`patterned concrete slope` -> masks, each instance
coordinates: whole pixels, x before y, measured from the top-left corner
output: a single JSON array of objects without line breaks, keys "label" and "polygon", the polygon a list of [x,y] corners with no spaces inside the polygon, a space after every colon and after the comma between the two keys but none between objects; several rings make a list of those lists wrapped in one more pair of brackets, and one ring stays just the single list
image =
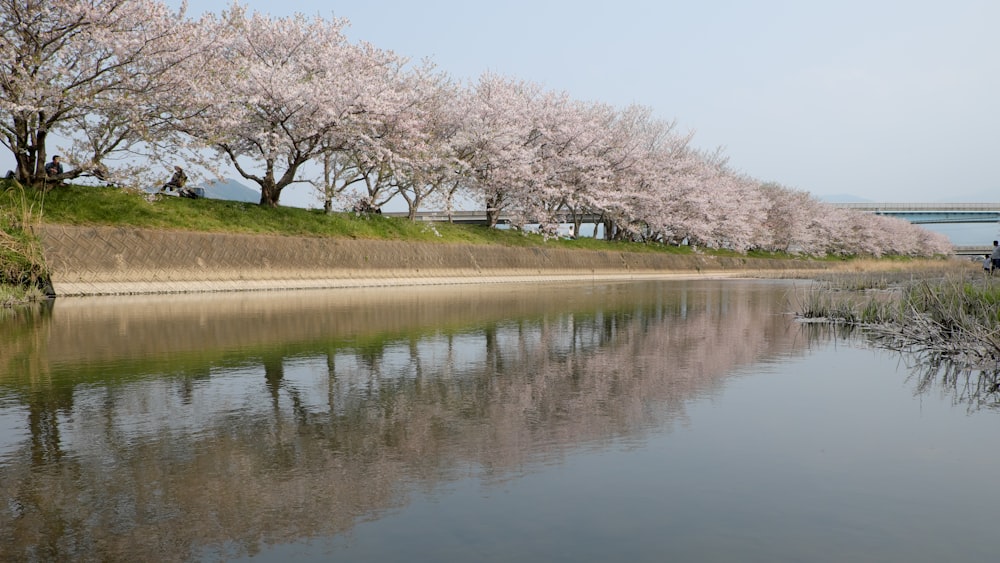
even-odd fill
[{"label": "patterned concrete slope", "polygon": [[420,243],[390,241],[188,232],[109,227],[45,225],[38,228],[55,295],[91,295],[350,287],[364,286],[533,281],[552,279],[635,278],[674,276],[732,275],[750,269],[803,267],[799,261],[768,261],[700,256],[673,256],[650,253],[602,252],[557,249]]}]

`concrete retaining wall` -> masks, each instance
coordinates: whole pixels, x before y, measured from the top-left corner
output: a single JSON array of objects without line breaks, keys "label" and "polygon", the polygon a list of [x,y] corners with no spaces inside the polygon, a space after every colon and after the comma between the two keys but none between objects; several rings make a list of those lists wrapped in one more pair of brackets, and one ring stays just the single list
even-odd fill
[{"label": "concrete retaining wall", "polygon": [[553,248],[528,248],[389,241],[186,232],[127,228],[48,225],[37,228],[56,295],[87,295],[252,290],[494,282],[551,279],[642,278],[675,275],[701,276],[745,273],[749,270],[804,268],[802,262],[788,260],[758,260],[691,255],[677,256],[649,253],[579,251]]}]

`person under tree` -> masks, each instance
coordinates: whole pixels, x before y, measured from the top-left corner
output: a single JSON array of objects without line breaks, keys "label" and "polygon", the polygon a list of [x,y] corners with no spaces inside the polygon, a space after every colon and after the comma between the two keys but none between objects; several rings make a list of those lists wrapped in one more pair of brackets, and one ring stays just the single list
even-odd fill
[{"label": "person under tree", "polygon": [[175,172],[167,183],[162,187],[160,191],[172,191],[176,190],[179,191],[183,189],[187,179],[186,175],[180,166],[174,166]]},{"label": "person under tree", "polygon": [[61,162],[61,158],[59,155],[55,155],[52,157],[52,161],[45,165],[45,171],[47,176],[50,177],[56,176],[63,173],[63,167]]}]

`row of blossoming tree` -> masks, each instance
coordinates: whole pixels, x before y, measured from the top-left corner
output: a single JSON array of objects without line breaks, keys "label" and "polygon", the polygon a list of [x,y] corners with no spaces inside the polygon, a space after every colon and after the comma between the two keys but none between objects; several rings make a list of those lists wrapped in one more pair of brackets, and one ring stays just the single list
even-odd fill
[{"label": "row of blossoming tree", "polygon": [[[593,232],[609,239],[731,248],[793,251],[811,254],[927,255],[950,252],[947,239],[896,219],[845,210],[818,201],[806,193],[761,182],[729,169],[720,153],[692,148],[691,137],[639,105],[622,108],[579,100],[532,83],[487,73],[469,84],[453,80],[427,60],[415,64],[390,51],[345,38],[346,20],[298,15],[281,18],[251,12],[236,3],[222,13],[193,18],[153,0],[0,0],[0,128],[3,144],[14,156],[18,181],[37,186],[90,174],[122,185],[153,186],[166,166],[180,162],[207,175],[229,167],[260,188],[262,206],[277,206],[283,189],[297,182],[311,182],[328,212],[360,196],[377,206],[395,197],[406,201],[411,217],[421,208],[453,209],[467,201],[486,209],[491,226],[504,215],[516,225],[538,223],[543,231],[571,222],[579,234],[584,222],[594,223]],[[55,179],[45,174],[49,133],[68,141],[60,148],[72,165]]]}]

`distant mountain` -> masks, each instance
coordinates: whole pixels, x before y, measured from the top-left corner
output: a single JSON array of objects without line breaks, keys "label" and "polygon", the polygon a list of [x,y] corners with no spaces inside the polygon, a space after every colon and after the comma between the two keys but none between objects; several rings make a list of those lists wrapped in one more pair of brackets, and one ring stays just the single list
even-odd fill
[{"label": "distant mountain", "polygon": [[205,197],[207,198],[254,203],[260,203],[260,192],[241,183],[236,180],[228,178],[224,181],[207,183],[202,186],[205,191]]}]

